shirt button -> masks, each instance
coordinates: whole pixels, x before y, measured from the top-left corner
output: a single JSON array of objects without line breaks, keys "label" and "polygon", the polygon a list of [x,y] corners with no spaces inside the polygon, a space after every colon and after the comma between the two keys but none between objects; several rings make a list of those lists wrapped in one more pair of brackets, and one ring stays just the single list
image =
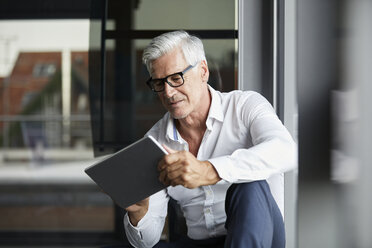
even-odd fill
[{"label": "shirt button", "polygon": [[208,214],[210,214],[211,210],[208,208],[204,211]]}]

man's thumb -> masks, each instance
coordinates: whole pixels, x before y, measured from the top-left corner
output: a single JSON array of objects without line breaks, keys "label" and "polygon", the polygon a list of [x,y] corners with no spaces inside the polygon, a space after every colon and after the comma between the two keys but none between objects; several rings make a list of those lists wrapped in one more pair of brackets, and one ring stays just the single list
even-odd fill
[{"label": "man's thumb", "polygon": [[170,148],[164,144],[162,144],[162,145],[166,151],[170,154],[172,153],[176,153],[177,151]]}]

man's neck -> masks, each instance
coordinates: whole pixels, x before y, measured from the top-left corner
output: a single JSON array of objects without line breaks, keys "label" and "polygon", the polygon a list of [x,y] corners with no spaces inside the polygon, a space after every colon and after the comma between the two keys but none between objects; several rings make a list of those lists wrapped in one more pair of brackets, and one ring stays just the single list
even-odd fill
[{"label": "man's neck", "polygon": [[190,115],[182,119],[176,120],[176,126],[178,131],[183,133],[187,133],[188,131],[197,130],[202,130],[206,128],[206,124],[207,114],[206,116],[202,115],[204,116],[198,115],[200,116],[194,116]]},{"label": "man's neck", "polygon": [[211,94],[207,86],[206,87],[204,93],[201,98],[198,105],[195,109],[194,111],[184,118],[176,120],[176,126],[179,132],[182,133],[186,134],[189,132],[203,131],[204,132],[206,128],[206,122],[211,104]]},{"label": "man's neck", "polygon": [[190,114],[186,117],[175,121],[177,129],[180,134],[184,140],[188,142],[190,151],[196,156],[203,137],[206,129],[206,121],[208,117],[209,111],[211,104],[211,94],[207,88],[207,93],[203,98],[200,105],[197,110]]},{"label": "man's neck", "polygon": [[177,122],[176,120],[176,126],[181,136],[187,143],[189,148],[189,152],[191,152],[196,158],[206,129],[206,123],[205,119],[204,121],[200,119],[194,120],[188,120],[182,119],[182,121],[178,120]]}]

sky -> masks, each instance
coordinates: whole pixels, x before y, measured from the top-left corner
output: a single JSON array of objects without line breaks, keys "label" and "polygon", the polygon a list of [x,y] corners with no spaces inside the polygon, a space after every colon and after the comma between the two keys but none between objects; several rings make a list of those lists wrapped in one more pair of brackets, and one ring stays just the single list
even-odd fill
[{"label": "sky", "polygon": [[89,46],[89,20],[18,20],[14,21],[0,21],[0,77],[7,77],[20,51],[61,51],[66,49],[82,51],[83,50],[88,50]]}]

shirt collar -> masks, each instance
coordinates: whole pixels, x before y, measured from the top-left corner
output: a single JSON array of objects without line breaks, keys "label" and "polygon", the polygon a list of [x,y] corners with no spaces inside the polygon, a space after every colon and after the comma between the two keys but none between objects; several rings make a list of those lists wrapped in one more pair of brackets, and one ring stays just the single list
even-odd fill
[{"label": "shirt collar", "polygon": [[222,108],[221,96],[217,93],[217,91],[213,89],[210,85],[208,85],[209,91],[210,91],[212,100],[208,116],[207,121],[208,123],[208,119],[212,118],[217,120],[221,122],[223,122],[224,118],[224,114]]},{"label": "shirt collar", "polygon": [[[218,121],[223,122],[224,118],[224,114],[222,110],[222,106],[221,99],[220,95],[209,85],[208,84],[208,88],[211,94],[211,98],[212,98],[211,104],[206,122],[207,127],[210,131],[212,128],[213,119],[217,120]],[[168,112],[167,115],[168,115],[167,119],[166,134],[167,138],[174,141],[179,141],[179,136],[176,127],[175,121]]]},{"label": "shirt collar", "polygon": [[178,141],[178,133],[176,128],[175,121],[168,112],[167,115],[168,115],[167,119],[166,132],[166,136],[168,139],[169,140]]}]

